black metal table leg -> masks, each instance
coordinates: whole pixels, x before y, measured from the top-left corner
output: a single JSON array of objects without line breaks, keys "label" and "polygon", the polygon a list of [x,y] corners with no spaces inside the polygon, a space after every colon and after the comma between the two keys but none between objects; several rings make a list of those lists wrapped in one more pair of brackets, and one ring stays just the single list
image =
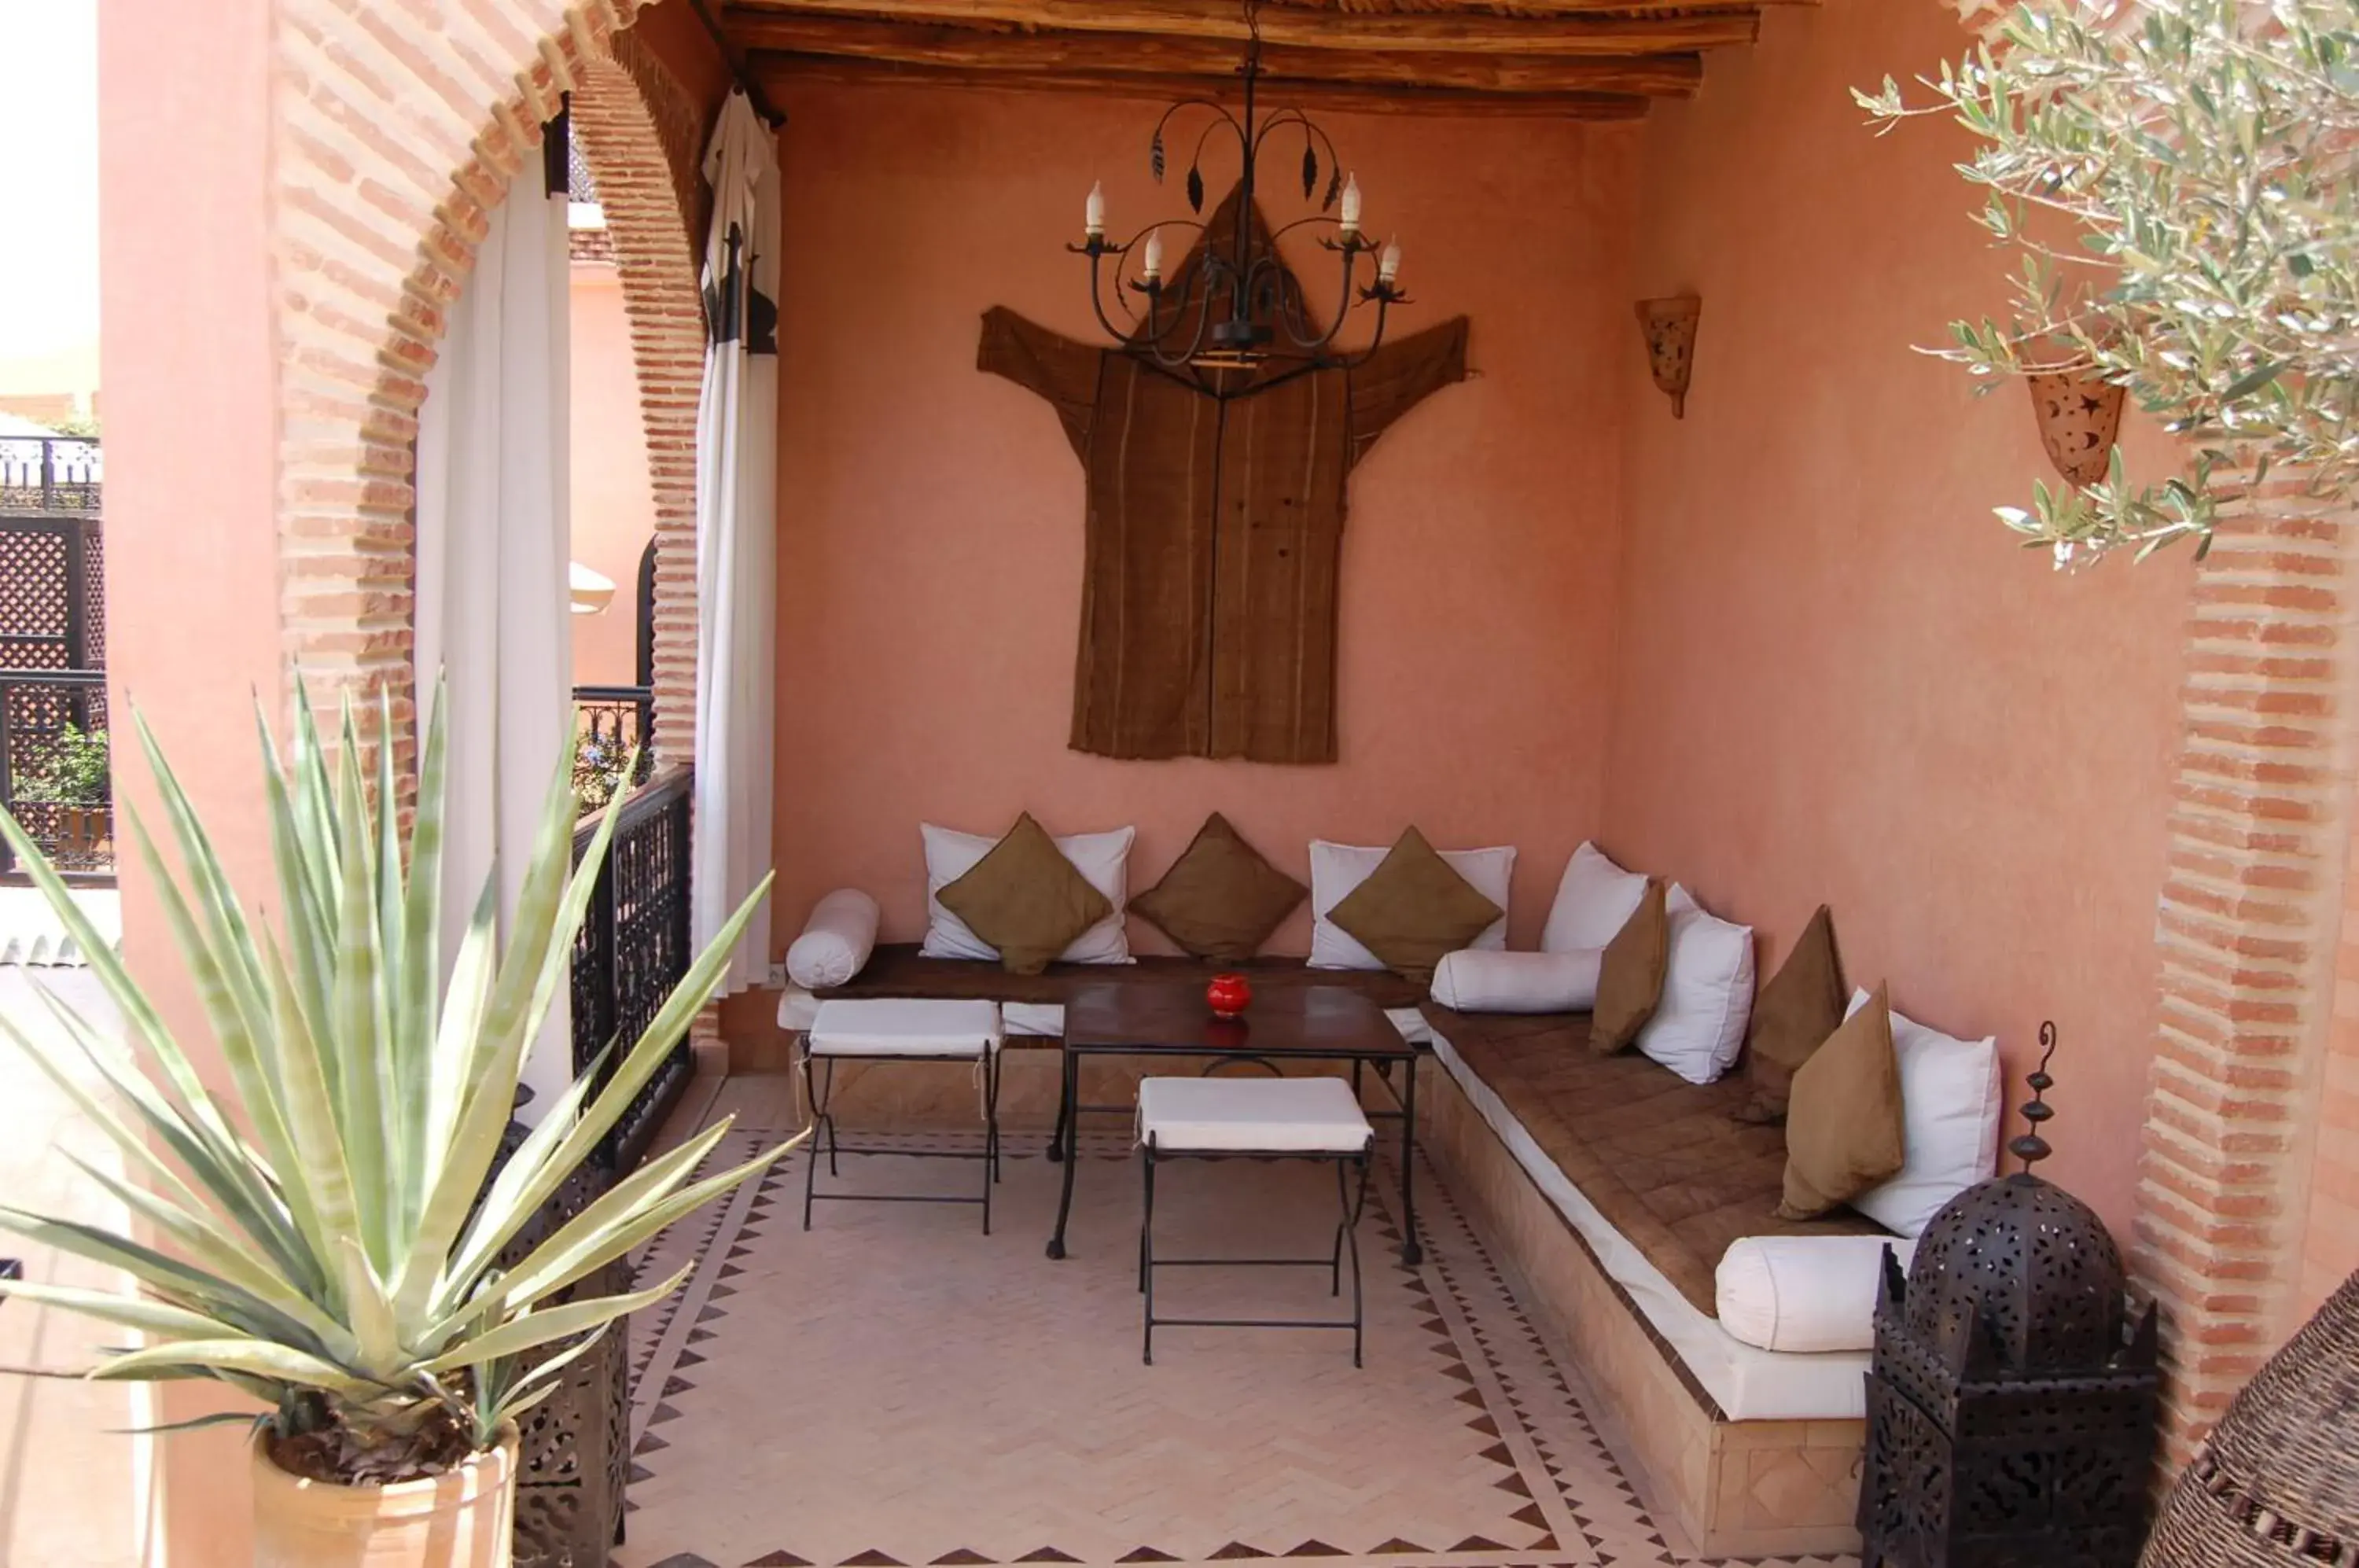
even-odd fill
[{"label": "black metal table leg", "polygon": [[1406,1065],[1401,1148],[1402,1262],[1410,1266],[1421,1264],[1424,1256],[1417,1235],[1414,1191],[1417,1100],[1418,1058],[1412,1052]]},{"label": "black metal table leg", "polygon": [[[1046,1153],[1047,1159],[1052,1163],[1063,1160],[1063,1139],[1066,1127],[1073,1114],[1071,1087],[1071,1080],[1067,1078],[1061,1090],[1057,1116]],[[1060,1055],[1064,1053],[1063,1041],[1060,1040]]]},{"label": "black metal table leg", "polygon": [[1050,1259],[1061,1259],[1066,1256],[1065,1235],[1072,1198],[1075,1167],[1078,1161],[1078,1056],[1069,1042],[1062,1048],[1062,1081],[1060,1125],[1064,1156],[1060,1201],[1054,1231],[1045,1252]]}]

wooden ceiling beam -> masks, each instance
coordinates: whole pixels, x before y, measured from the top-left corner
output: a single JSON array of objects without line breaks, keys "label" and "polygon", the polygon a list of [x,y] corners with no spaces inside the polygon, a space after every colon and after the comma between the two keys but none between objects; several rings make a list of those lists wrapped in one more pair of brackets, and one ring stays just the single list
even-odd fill
[{"label": "wooden ceiling beam", "polygon": [[[1146,74],[1192,80],[1198,92],[1236,82],[1242,56],[1234,44],[1212,38],[1071,31],[1013,31],[774,13],[738,23],[733,30],[752,49],[984,71],[1070,72],[1095,76]],[[1296,83],[1328,82],[1493,94],[1604,93],[1660,96],[1690,95],[1701,79],[1701,59],[1695,53],[1647,54],[1618,58],[1360,50],[1266,45],[1262,59],[1265,81],[1290,90]]]},{"label": "wooden ceiling beam", "polygon": [[[1541,16],[1501,16],[1488,11],[1394,14],[1274,6],[1261,12],[1262,34],[1268,44],[1316,49],[1588,56],[1669,52],[1751,43],[1758,31],[1758,0],[1706,6],[1657,5],[1651,0],[1621,0],[1611,7],[1584,2]],[[725,26],[745,46],[765,18],[851,16],[962,27],[1143,34],[1223,40],[1234,49],[1246,35],[1238,8],[1225,0],[747,0],[726,7]]]},{"label": "wooden ceiling beam", "polygon": [[[749,71],[774,93],[797,82],[944,86],[1016,91],[1078,93],[1162,103],[1219,90],[1221,83],[1205,76],[1147,72],[1099,72],[1016,68],[982,68],[837,56],[758,51],[749,56]],[[1397,114],[1623,121],[1643,118],[1651,99],[1641,94],[1594,91],[1488,93],[1397,85],[1384,86],[1336,82],[1278,83],[1272,94],[1281,103],[1308,110]]]}]

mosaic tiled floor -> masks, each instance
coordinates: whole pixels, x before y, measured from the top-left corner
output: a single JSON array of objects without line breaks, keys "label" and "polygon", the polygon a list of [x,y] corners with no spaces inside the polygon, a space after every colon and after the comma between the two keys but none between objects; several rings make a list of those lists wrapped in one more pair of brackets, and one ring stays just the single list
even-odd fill
[{"label": "mosaic tiled floor", "polygon": [[[659,1239],[642,1274],[701,1259],[682,1294],[634,1324],[633,1475],[623,1568],[917,1568],[920,1565],[1197,1563],[1277,1557],[1343,1559],[1334,1568],[1512,1568],[1679,1562],[1582,1410],[1578,1385],[1557,1364],[1430,1168],[1421,1170],[1419,1225],[1428,1261],[1408,1269],[1381,1182],[1359,1232],[1367,1294],[1366,1368],[1353,1369],[1347,1333],[1159,1328],[1153,1367],[1141,1365],[1136,1268],[1139,1175],[1120,1138],[1085,1141],[1067,1260],[1044,1258],[1060,1168],[1038,1157],[1038,1137],[1012,1141],[988,1238],[974,1207],[822,1203],[803,1233],[799,1153],[761,1184]],[[1158,1184],[1158,1247],[1169,1255],[1324,1253],[1336,1210],[1328,1168],[1233,1161],[1169,1165]],[[1323,1270],[1189,1270],[1158,1275],[1158,1308],[1185,1315],[1337,1316]],[[845,1157],[842,1184],[886,1191],[973,1191],[974,1163]],[[978,1140],[935,1134],[895,1146],[973,1148]],[[715,1158],[743,1158],[756,1136],[738,1132]]]}]

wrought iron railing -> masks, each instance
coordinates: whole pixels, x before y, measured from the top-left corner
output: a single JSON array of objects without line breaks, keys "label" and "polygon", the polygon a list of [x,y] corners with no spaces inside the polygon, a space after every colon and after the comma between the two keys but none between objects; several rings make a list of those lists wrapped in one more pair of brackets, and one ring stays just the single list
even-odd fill
[{"label": "wrought iron railing", "polygon": [[49,437],[0,437],[0,510],[52,513],[95,513],[100,511],[103,474],[100,441],[94,438],[53,436]]},{"label": "wrought iron railing", "polygon": [[[100,670],[0,670],[0,800],[60,871],[72,880],[111,881],[114,869],[105,674]],[[22,876],[12,853],[0,844],[0,876]]]},{"label": "wrought iron railing", "polygon": [[573,687],[576,719],[573,773],[574,794],[585,813],[605,805],[622,781],[635,746],[640,754],[633,783],[645,784],[654,772],[652,740],[653,690],[648,686],[582,686]]},{"label": "wrought iron railing", "polygon": [[[611,1073],[616,1055],[634,1045],[687,970],[691,960],[690,918],[690,774],[685,768],[658,777],[626,802],[572,954],[571,1025],[575,1072],[584,1072],[613,1044],[601,1073]],[[684,1038],[638,1096],[610,1137],[609,1153],[617,1171],[635,1165],[694,1072],[691,1051]],[[577,832],[574,844],[577,859],[588,846],[596,824],[589,820]]]}]

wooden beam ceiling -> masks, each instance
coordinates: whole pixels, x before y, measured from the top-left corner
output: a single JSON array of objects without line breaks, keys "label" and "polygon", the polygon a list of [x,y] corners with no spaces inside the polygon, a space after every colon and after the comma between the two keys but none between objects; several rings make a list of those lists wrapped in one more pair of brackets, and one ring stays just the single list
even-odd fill
[{"label": "wooden beam ceiling", "polygon": [[[1621,119],[1643,114],[1647,99],[1692,94],[1703,73],[1702,49],[1751,42],[1765,4],[1817,4],[1817,0],[1294,0],[1260,8],[1263,73],[1273,93],[1300,105],[1411,113],[1487,113]],[[1237,0],[734,0],[722,25],[759,79],[912,82],[1087,92],[1140,97],[1228,96],[1237,86],[1246,27]]]},{"label": "wooden beam ceiling", "polygon": [[[1273,5],[1261,12],[1262,35],[1271,44],[1321,49],[1583,56],[1668,52],[1754,42],[1758,29],[1758,3],[1673,5],[1630,0],[1613,5],[1560,2],[1548,16],[1503,16],[1485,11],[1384,13]],[[1234,47],[1246,38],[1239,6],[1223,0],[744,0],[728,7],[728,26],[741,36],[765,17],[858,16],[988,29],[1054,29],[1221,39]]]},{"label": "wooden beam ceiling", "polygon": [[[762,50],[984,72],[1088,77],[1146,75],[1194,80],[1196,91],[1237,79],[1241,55],[1236,44],[1209,38],[1097,32],[990,30],[837,16],[768,14],[733,22],[731,31],[760,61]],[[1694,52],[1567,57],[1477,52],[1368,50],[1267,44],[1262,56],[1265,80],[1287,85],[1321,82],[1484,94],[1614,93],[1679,97],[1691,93],[1701,78],[1701,57]]]},{"label": "wooden beam ceiling", "polygon": [[[862,84],[894,83],[1006,90],[1084,93],[1097,96],[1167,102],[1216,91],[1220,84],[1206,77],[1146,73],[1106,73],[928,65],[836,56],[758,52],[749,58],[749,71],[771,92],[796,81]],[[1489,93],[1417,87],[1383,87],[1347,82],[1309,82],[1280,83],[1272,93],[1282,103],[1308,110],[1391,114],[1537,117],[1585,120],[1628,120],[1642,117],[1650,100],[1641,95],[1599,92]]]}]

